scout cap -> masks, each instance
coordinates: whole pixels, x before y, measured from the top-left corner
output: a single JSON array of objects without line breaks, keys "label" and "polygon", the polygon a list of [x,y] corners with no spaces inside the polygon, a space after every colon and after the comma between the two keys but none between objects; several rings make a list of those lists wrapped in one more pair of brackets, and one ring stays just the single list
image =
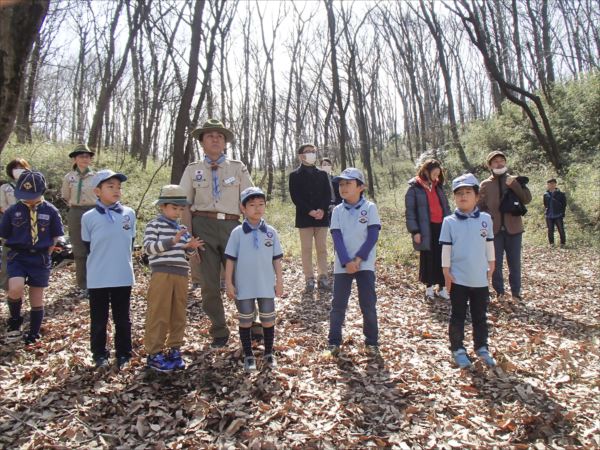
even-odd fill
[{"label": "scout cap", "polygon": [[78,155],[83,154],[89,154],[94,157],[95,153],[89,149],[87,145],[83,144],[78,144],[72,152],[70,152],[68,156],[71,158],[73,158]]},{"label": "scout cap", "polygon": [[42,173],[35,171],[25,170],[18,178],[14,192],[15,198],[22,200],[32,200],[42,196],[46,189],[46,181]]},{"label": "scout cap", "polygon": [[240,195],[242,205],[245,206],[246,203],[252,198],[260,197],[261,198],[266,199],[266,195],[264,193],[260,188],[256,187],[250,187],[243,190]]},{"label": "scout cap", "polygon": [[346,169],[339,175],[333,178],[334,181],[347,180],[355,180],[360,181],[361,184],[365,184],[364,176],[361,170],[351,167]]},{"label": "scout cap", "polygon": [[204,133],[216,131],[224,135],[225,137],[225,141],[229,143],[233,142],[234,138],[234,135],[232,131],[224,127],[223,123],[217,119],[208,119],[202,126],[195,129],[191,132],[191,136],[201,141]]},{"label": "scout cap", "polygon": [[127,176],[123,174],[115,172],[109,169],[105,169],[99,171],[94,174],[92,181],[92,185],[95,187],[99,187],[101,183],[111,178],[116,178],[123,182],[127,180]]},{"label": "scout cap", "polygon": [[153,203],[157,205],[166,204],[173,204],[177,205],[186,206],[190,204],[184,191],[179,185],[165,185],[160,189],[159,198]]},{"label": "scout cap", "polygon": [[459,176],[452,181],[452,188],[453,192],[454,192],[461,187],[479,187],[479,182],[475,176],[471,173],[467,173]]},{"label": "scout cap", "polygon": [[506,162],[507,158],[505,154],[501,151],[491,151],[487,156],[486,161],[488,166],[490,166],[492,159],[493,159],[497,156],[500,156],[505,159]]}]

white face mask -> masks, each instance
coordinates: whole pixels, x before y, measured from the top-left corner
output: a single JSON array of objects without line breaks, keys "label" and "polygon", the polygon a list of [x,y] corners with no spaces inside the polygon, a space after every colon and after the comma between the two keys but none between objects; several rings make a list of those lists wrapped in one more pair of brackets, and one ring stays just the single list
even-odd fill
[{"label": "white face mask", "polygon": [[504,167],[495,169],[492,169],[492,172],[496,175],[502,175],[507,172],[507,168],[505,165]]},{"label": "white face mask", "polygon": [[316,153],[305,153],[304,155],[303,153],[303,158],[304,162],[310,165],[314,165],[317,159]]},{"label": "white face mask", "polygon": [[13,169],[12,172],[13,178],[16,180],[18,180],[20,176],[25,170],[26,169],[22,169],[16,168],[17,169]]},{"label": "white face mask", "polygon": [[321,165],[321,170],[322,170],[328,174],[330,174],[332,170],[332,166],[326,165],[322,166]]}]

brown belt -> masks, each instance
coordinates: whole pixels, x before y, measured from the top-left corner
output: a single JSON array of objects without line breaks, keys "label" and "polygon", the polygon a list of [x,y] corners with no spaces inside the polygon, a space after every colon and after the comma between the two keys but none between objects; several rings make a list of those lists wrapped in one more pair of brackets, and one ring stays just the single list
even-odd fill
[{"label": "brown belt", "polygon": [[192,211],[192,216],[197,216],[206,217],[219,220],[230,220],[239,221],[240,217],[239,215],[228,214],[216,212],[206,211]]}]

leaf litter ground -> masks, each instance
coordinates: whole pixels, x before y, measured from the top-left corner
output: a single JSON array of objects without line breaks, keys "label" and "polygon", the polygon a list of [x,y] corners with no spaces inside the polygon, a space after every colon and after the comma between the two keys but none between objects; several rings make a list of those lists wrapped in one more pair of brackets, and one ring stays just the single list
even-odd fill
[{"label": "leaf litter ground", "polygon": [[[279,368],[248,375],[242,369],[233,302],[225,301],[232,338],[223,350],[209,350],[208,320],[202,312],[198,293],[189,294],[187,342],[183,352],[189,367],[182,373],[156,376],[145,371],[142,344],[148,270],[139,266],[132,298],[132,317],[135,355],[128,370],[99,372],[92,369],[88,348],[89,319],[88,302],[75,298],[73,268],[67,267],[54,271],[47,297],[43,339],[31,347],[0,341],[0,448],[201,448],[469,448],[473,447],[556,448],[600,447],[600,301],[600,274],[597,251],[586,249],[555,249],[527,247],[523,259],[524,301],[490,304],[489,315],[491,348],[500,365],[491,371],[477,362],[472,370],[458,370],[450,362],[447,337],[448,303],[442,300],[425,301],[413,266],[379,267],[377,283],[381,357],[367,356],[362,345],[362,322],[354,289],[346,320],[342,353],[336,360],[323,357],[326,342],[330,296],[324,291],[311,298],[301,295],[303,283],[299,260],[285,260],[285,295],[277,304],[276,348]],[[1,318],[8,317],[5,303],[0,308]],[[262,347],[254,348],[260,362]],[[471,340],[469,323],[465,343]]]}]

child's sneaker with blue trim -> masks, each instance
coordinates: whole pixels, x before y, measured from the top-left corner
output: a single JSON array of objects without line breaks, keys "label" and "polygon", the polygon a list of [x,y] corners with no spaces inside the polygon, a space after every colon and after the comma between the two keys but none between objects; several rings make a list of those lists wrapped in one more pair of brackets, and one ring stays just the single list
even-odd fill
[{"label": "child's sneaker with blue trim", "polygon": [[160,352],[153,355],[149,355],[147,358],[147,367],[154,370],[161,372],[169,372],[173,371],[174,367],[174,363],[166,357],[164,353]]},{"label": "child's sneaker with blue trim", "polygon": [[491,356],[487,347],[483,346],[476,350],[476,353],[479,358],[489,367],[495,367],[496,363],[495,359]]},{"label": "child's sneaker with blue trim", "polygon": [[180,350],[177,348],[171,348],[168,353],[167,357],[169,361],[171,361],[174,370],[183,370],[186,368],[186,364],[182,357]]},{"label": "child's sneaker with blue trim", "polygon": [[459,368],[463,369],[468,368],[471,366],[471,362],[467,355],[466,350],[462,348],[452,352],[453,357],[454,361]]}]

